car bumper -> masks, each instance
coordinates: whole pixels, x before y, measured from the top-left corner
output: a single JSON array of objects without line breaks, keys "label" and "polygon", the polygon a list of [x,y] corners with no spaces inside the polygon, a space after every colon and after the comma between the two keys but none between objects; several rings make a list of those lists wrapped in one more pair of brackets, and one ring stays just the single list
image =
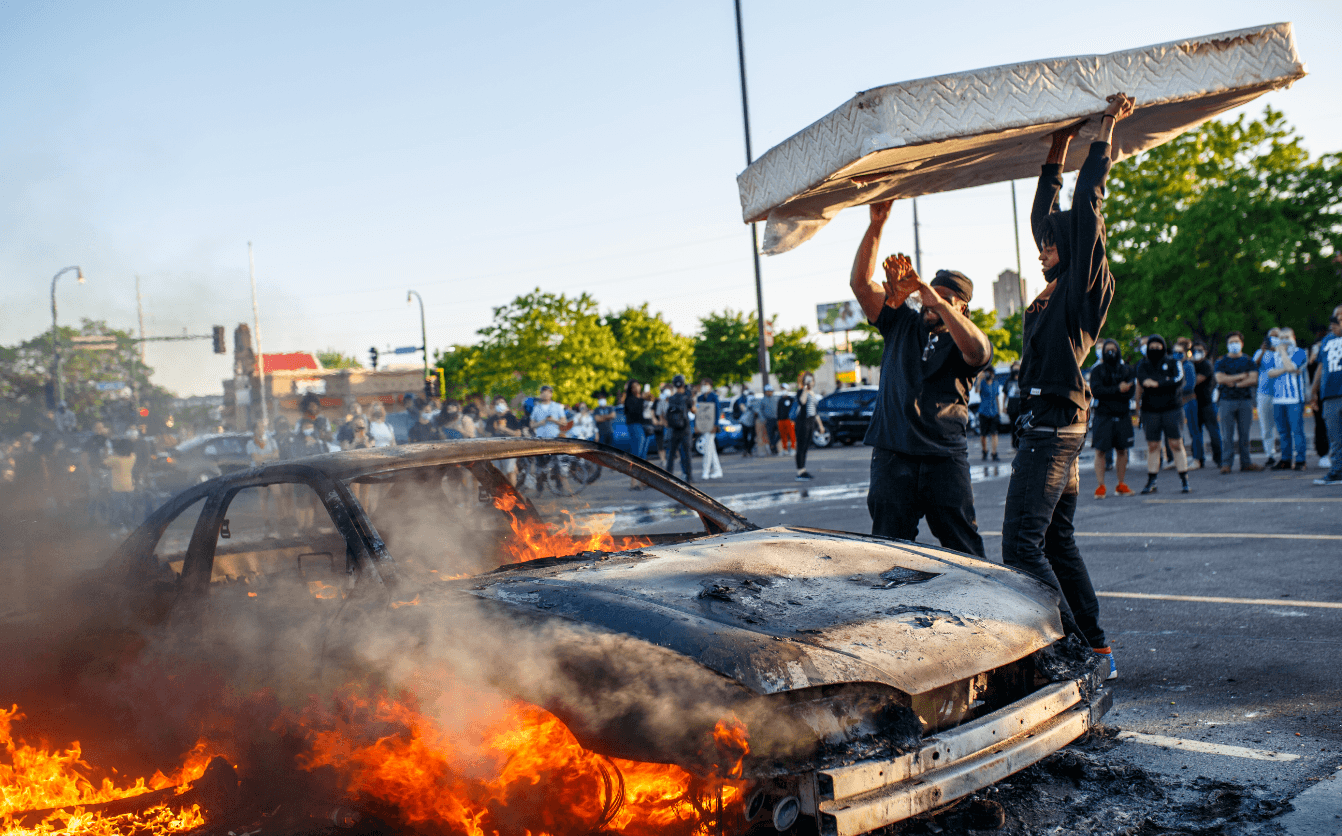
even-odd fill
[{"label": "car bumper", "polygon": [[1100,686],[1097,672],[1091,678],[1050,684],[1027,697],[969,723],[925,739],[922,748],[888,760],[872,760],[814,772],[812,781],[803,780],[800,800],[803,811],[815,815],[821,836],[855,836],[936,808],[992,784],[1031,765],[1078,738],[1099,721],[1112,705],[1112,692]]}]

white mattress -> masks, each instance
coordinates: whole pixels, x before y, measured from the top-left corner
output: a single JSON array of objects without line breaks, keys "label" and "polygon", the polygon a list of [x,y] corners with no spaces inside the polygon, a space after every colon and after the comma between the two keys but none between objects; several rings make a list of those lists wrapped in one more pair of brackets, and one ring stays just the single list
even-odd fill
[{"label": "white mattress", "polygon": [[[1165,142],[1221,112],[1243,104],[1270,90],[1285,87],[1305,75],[1288,22],[1101,55],[1062,58],[996,67],[888,85],[864,92],[764,154],[737,177],[745,222],[768,220],[762,249],[770,255],[785,252],[808,240],[843,208],[891,198],[905,198],[1039,175],[1053,130],[1104,111],[1107,95],[1122,91],[1136,98],[1136,112],[1117,126],[1111,156],[1116,161]],[[1072,144],[1064,170],[1079,168],[1100,125],[1094,117]]]}]

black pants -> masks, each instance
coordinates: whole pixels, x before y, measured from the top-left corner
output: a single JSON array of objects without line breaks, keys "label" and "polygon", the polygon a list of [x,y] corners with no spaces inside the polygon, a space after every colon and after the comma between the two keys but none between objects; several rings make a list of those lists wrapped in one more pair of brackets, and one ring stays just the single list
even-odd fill
[{"label": "black pants", "polygon": [[812,441],[812,433],[814,425],[803,416],[795,422],[796,426],[796,450],[795,454],[796,460],[796,465],[799,470],[805,470],[807,454]]},{"label": "black pants", "polygon": [[742,435],[743,455],[748,456],[753,455],[755,444],[756,429],[753,423],[748,425],[744,423],[742,425]]},{"label": "black pants", "polygon": [[870,467],[870,484],[867,503],[872,522],[872,534],[912,541],[917,539],[919,519],[926,518],[930,530],[943,547],[982,558],[985,554],[982,538],[978,533],[967,454],[965,450],[951,457],[922,457],[906,456],[890,450],[874,448]]},{"label": "black pants", "polygon": [[670,438],[667,444],[667,457],[665,470],[669,473],[674,473],[675,458],[679,452],[683,472],[686,483],[692,481],[691,473],[692,469],[690,440],[692,432],[688,426],[685,430],[676,430],[672,428]]},{"label": "black pants", "polygon": [[766,429],[771,454],[777,455],[780,436],[777,418],[773,419],[765,419]]},{"label": "black pants", "polygon": [[1080,634],[1094,649],[1108,645],[1098,622],[1099,605],[1086,566],[1075,543],[1073,521],[1079,493],[1078,457],[1084,442],[1084,433],[1058,434],[1048,428],[1039,428],[1023,433],[1013,462],[1004,515],[1002,553],[1004,563],[1033,575],[1061,592],[1060,611],[1065,632]]}]

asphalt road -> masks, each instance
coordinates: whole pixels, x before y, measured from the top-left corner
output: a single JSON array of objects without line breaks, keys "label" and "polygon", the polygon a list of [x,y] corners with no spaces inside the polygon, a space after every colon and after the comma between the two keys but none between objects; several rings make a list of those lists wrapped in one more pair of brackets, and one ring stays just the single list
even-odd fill
[{"label": "asphalt road", "polygon": [[[1120,730],[1121,743],[1103,756],[1129,762],[1173,782],[1196,776],[1231,781],[1289,798],[1313,789],[1297,806],[1342,816],[1342,735],[1342,631],[1342,489],[1311,484],[1322,473],[1311,454],[1309,472],[1220,473],[1216,469],[1190,472],[1191,495],[1180,495],[1174,472],[1163,472],[1155,497],[1114,498],[1111,472],[1109,499],[1094,501],[1093,453],[1087,448],[1082,459],[1082,500],[1075,519],[1080,545],[1101,598],[1101,617],[1119,666],[1114,708],[1106,720]],[[798,484],[791,458],[724,458],[724,479],[695,483],[723,501],[746,507],[742,512],[758,525],[803,525],[862,532],[871,530],[864,499],[870,450],[857,446],[813,451],[808,466],[816,481]],[[976,507],[990,560],[1000,561],[1000,534],[1012,449],[1003,437],[1000,464],[980,463],[976,443],[972,460]],[[1342,833],[1342,818],[1329,830],[1298,829],[1284,818],[1283,833]],[[1128,481],[1137,487],[1145,482],[1145,463],[1138,463]],[[935,543],[924,527],[918,539]]]}]

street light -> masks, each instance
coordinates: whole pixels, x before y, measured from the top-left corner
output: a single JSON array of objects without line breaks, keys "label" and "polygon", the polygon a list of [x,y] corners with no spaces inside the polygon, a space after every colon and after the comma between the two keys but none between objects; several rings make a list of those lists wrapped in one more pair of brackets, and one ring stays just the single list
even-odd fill
[{"label": "street light", "polygon": [[57,330],[57,304],[55,295],[57,280],[64,274],[73,270],[77,272],[77,281],[81,284],[86,283],[80,266],[70,266],[58,271],[53,278],[51,288],[52,334],[52,352],[53,356],[52,371],[56,386],[57,404],[64,402],[63,389],[63,384],[60,374],[60,357]]},{"label": "street light", "polygon": [[424,305],[422,298],[418,292],[414,290],[408,290],[407,295],[407,304],[410,304],[412,296],[419,301],[421,317],[421,350],[423,357],[423,374],[426,399],[431,395],[429,380],[427,353],[427,341],[425,320]]}]

